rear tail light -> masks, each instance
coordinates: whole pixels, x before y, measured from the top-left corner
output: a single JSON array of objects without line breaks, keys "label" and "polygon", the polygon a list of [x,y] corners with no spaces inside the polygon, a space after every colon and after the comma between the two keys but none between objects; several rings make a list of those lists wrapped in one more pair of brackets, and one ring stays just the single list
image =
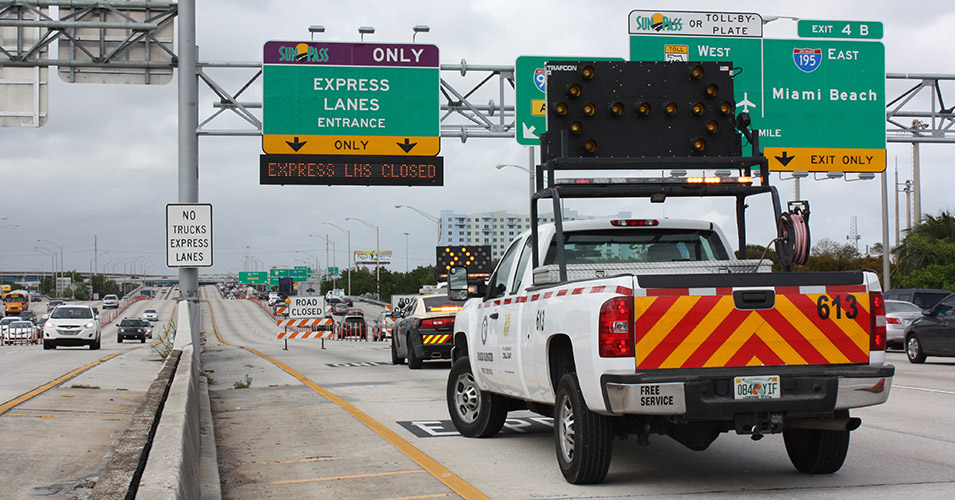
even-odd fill
[{"label": "rear tail light", "polygon": [[890,317],[886,317],[886,323],[888,324],[892,324],[896,325],[901,324],[900,320],[898,318]]},{"label": "rear tail light", "polygon": [[886,347],[886,312],[884,298],[882,292],[870,292],[870,351],[884,351]]},{"label": "rear tail light", "polygon": [[634,310],[633,299],[628,297],[616,297],[607,301],[601,306],[598,324],[598,336],[599,356],[604,357],[635,357],[634,322]]},{"label": "rear tail light", "polygon": [[435,328],[454,325],[454,318],[428,318],[421,321],[420,327],[425,328]]}]

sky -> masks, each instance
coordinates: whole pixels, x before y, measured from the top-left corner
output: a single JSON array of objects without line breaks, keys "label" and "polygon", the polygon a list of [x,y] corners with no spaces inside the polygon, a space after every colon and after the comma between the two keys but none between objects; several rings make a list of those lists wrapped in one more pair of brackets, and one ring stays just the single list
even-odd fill
[{"label": "sky", "polygon": [[[50,271],[53,252],[63,254],[64,267],[88,273],[95,263],[98,272],[141,272],[176,275],[165,263],[165,204],[178,202],[177,83],[157,86],[66,83],[50,72],[49,121],[40,128],[1,129],[0,270]],[[199,61],[262,61],[263,44],[271,40],[309,40],[308,26],[322,24],[327,30],[315,38],[335,42],[359,42],[358,26],[376,27],[366,42],[411,43],[413,25],[428,24],[431,32],[418,34],[416,42],[438,45],[441,64],[512,65],[520,55],[598,56],[629,57],[627,17],[632,9],[745,12],[810,19],[876,21],[883,23],[887,72],[955,74],[950,49],[955,41],[955,2],[911,0],[902,8],[898,2],[862,0],[824,1],[670,1],[653,4],[614,1],[586,2],[558,0],[449,2],[445,1],[251,1],[199,0],[196,14]],[[375,250],[376,231],[347,217],[361,219],[379,227],[381,249],[393,251],[391,270],[400,271],[434,263],[437,227],[428,218],[394,205],[409,205],[438,217],[441,210],[468,213],[502,210],[527,214],[527,174],[515,168],[494,169],[497,163],[528,165],[528,149],[510,138],[441,139],[446,178],[444,187],[259,186],[260,136],[204,136],[199,139],[199,202],[213,204],[214,267],[199,270],[203,274],[307,265],[346,265],[348,238],[330,223],[349,230],[351,250]],[[814,243],[822,238],[846,243],[852,215],[857,217],[860,250],[882,240],[879,178],[871,181],[811,180],[801,182],[802,197],[812,203],[811,231]],[[636,216],[702,218],[717,221],[728,235],[736,234],[733,202],[690,198],[652,205],[642,200],[575,200],[564,205],[585,214],[610,214],[628,210]],[[948,182],[952,144],[921,145],[922,212],[933,214],[950,209]],[[748,241],[765,245],[775,234],[768,197],[757,197],[748,212]],[[894,213],[892,186],[896,163],[901,181],[912,178],[912,145],[888,144],[890,215]],[[206,70],[217,83],[233,92],[254,74],[249,70]],[[764,25],[764,38],[796,38],[796,22],[784,18]],[[454,88],[465,91],[487,74],[440,73]],[[213,93],[200,83],[200,122],[215,113]],[[262,79],[258,79],[241,97],[244,102],[262,102]],[[887,82],[886,100],[894,99],[915,82]],[[213,120],[207,128],[250,128],[233,117]],[[785,202],[793,197],[793,181],[772,177]],[[473,102],[500,101],[496,85],[475,94]],[[326,259],[326,241],[313,235],[327,236],[335,245],[335,253]],[[507,91],[505,102],[513,105],[513,91]]]}]

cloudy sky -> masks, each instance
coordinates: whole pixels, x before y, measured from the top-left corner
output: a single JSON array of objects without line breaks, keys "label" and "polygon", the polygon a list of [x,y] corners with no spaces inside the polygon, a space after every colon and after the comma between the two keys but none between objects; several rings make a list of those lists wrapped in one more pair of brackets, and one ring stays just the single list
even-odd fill
[{"label": "cloudy sky", "polygon": [[[950,51],[954,44],[955,4],[945,0],[909,0],[903,9],[898,2],[862,0],[824,1],[670,1],[653,4],[613,1],[589,2],[559,0],[450,2],[446,1],[250,1],[198,0],[197,35],[200,61],[261,61],[263,44],[270,40],[309,40],[308,25],[324,24],[326,41],[358,42],[358,26],[373,26],[378,30],[365,41],[410,43],[414,24],[429,24],[431,32],[419,35],[416,42],[438,45],[441,63],[512,65],[519,55],[629,56],[627,17],[632,9],[702,10],[711,9],[813,19],[882,21],[887,72],[955,74]],[[164,206],[178,199],[176,83],[159,86],[67,84],[51,73],[49,121],[41,128],[4,128],[0,134],[2,186],[0,233],[0,270],[50,271],[51,257],[37,246],[63,251],[66,268],[88,272],[93,262],[95,235],[99,271],[145,270],[152,273],[175,273],[165,267]],[[346,235],[323,221],[350,229],[352,250],[373,250],[375,231],[345,217],[357,217],[381,227],[381,249],[393,251],[394,270],[433,263],[437,228],[427,218],[394,205],[410,205],[437,216],[443,208],[465,213],[500,210],[527,213],[527,176],[517,169],[494,169],[497,163],[528,164],[528,151],[513,139],[441,139],[441,153],[445,160],[445,187],[375,187],[259,186],[260,137],[201,137],[200,142],[200,202],[213,204],[215,267],[200,272],[233,273],[250,267],[291,266],[326,262],[324,241],[309,234],[327,235],[337,244],[333,262],[343,268],[346,258]],[[812,202],[812,236],[845,243],[852,215],[857,216],[860,247],[882,241],[879,180],[861,182],[803,181],[802,196]],[[640,216],[703,217],[721,222],[727,234],[736,234],[732,202],[686,199],[655,206],[640,200],[607,200],[566,204],[582,213],[604,214],[628,211]],[[921,146],[922,212],[935,213],[950,208],[949,168],[954,145]],[[753,202],[749,217],[749,241],[764,244],[773,237],[773,223],[768,199]],[[890,186],[896,161],[902,181],[911,178],[912,146],[889,144]],[[252,74],[247,70],[208,70],[214,79],[229,90],[236,91]],[[796,22],[783,19],[765,25],[766,38],[796,38]],[[467,91],[479,76],[445,72],[440,75],[458,89]],[[214,113],[212,93],[201,86],[200,121]],[[886,96],[891,101],[914,82],[888,82]],[[210,123],[209,128],[249,128],[232,118]],[[260,79],[243,96],[243,101],[262,101]],[[793,183],[773,178],[785,200],[792,199]],[[474,101],[500,100],[494,87]],[[513,92],[504,97],[512,105]]]}]

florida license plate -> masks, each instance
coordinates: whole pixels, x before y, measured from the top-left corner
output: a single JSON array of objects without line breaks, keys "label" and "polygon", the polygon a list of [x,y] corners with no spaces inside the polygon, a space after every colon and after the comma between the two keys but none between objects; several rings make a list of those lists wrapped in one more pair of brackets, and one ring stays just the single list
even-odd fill
[{"label": "florida license plate", "polygon": [[758,376],[734,377],[734,399],[776,399],[780,398],[780,377],[776,375],[770,375],[766,376]]}]

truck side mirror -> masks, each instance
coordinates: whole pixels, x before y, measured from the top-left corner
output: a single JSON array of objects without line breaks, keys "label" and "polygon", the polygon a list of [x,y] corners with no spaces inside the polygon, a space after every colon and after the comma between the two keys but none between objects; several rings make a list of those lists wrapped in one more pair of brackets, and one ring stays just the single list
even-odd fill
[{"label": "truck side mirror", "polygon": [[449,268],[448,281],[448,296],[450,300],[457,301],[465,301],[468,297],[468,280],[467,269],[462,266],[457,266]]}]

